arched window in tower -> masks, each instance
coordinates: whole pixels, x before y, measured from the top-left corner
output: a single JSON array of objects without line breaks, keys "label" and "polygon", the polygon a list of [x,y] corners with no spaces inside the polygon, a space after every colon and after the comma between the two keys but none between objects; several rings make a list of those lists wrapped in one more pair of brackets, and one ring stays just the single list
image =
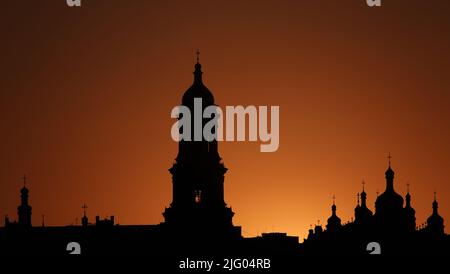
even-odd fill
[{"label": "arched window in tower", "polygon": [[201,201],[201,190],[195,190],[194,193],[194,200],[196,204],[199,204]]}]

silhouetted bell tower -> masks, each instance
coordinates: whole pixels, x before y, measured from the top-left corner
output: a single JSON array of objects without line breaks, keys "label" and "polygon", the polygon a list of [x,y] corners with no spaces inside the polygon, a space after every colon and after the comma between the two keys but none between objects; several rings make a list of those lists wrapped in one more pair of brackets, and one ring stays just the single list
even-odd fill
[{"label": "silhouetted bell tower", "polygon": [[[174,164],[169,170],[172,175],[173,191],[173,198],[170,207],[166,209],[163,215],[165,219],[165,224],[173,227],[182,226],[184,230],[190,227],[196,230],[208,229],[208,233],[236,232],[237,227],[234,227],[232,223],[233,212],[226,204],[224,198],[224,175],[227,171],[222,162],[218,152],[218,145],[216,140],[210,141],[205,140],[203,135],[199,141],[194,141],[194,122],[196,113],[194,113],[194,98],[202,98],[202,116],[203,111],[206,107],[214,105],[214,99],[213,95],[203,83],[201,65],[199,62],[199,53],[197,50],[197,62],[195,65],[193,85],[185,92],[182,98],[182,105],[188,107],[191,112],[191,119],[192,141],[181,140],[179,143],[179,150]],[[201,118],[203,127],[211,118]],[[185,129],[181,127],[180,132]]]},{"label": "silhouetted bell tower", "polygon": [[24,175],[22,179],[23,179],[23,183],[24,185],[22,189],[21,190],[21,204],[17,207],[18,213],[18,222],[20,226],[25,227],[31,227],[32,225],[31,221],[32,207],[28,204],[29,191],[26,187],[26,175]]}]

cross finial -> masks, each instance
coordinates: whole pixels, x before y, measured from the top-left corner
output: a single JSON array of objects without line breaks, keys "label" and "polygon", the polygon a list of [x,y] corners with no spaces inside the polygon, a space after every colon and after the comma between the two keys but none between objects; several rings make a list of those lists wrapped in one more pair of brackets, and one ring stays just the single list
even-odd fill
[{"label": "cross finial", "polygon": [[23,185],[25,188],[26,184],[27,177],[25,173],[22,178],[23,182]]},{"label": "cross finial", "polygon": [[200,51],[198,48],[196,51],[196,57],[197,63],[199,63],[199,59]]},{"label": "cross finial", "polygon": [[389,153],[388,158],[389,164],[389,168],[391,165],[391,159],[392,157],[390,151]]},{"label": "cross finial", "polygon": [[434,199],[436,202],[436,198],[437,194],[436,191],[434,191]]},{"label": "cross finial", "polygon": [[410,183],[408,181],[407,186],[407,193],[409,193],[409,191]]},{"label": "cross finial", "polygon": [[88,208],[86,204],[83,204],[82,209],[83,207],[84,215],[85,217],[86,215],[86,209]]},{"label": "cross finial", "polygon": [[362,189],[364,193],[365,190],[365,182],[363,178],[362,183]]},{"label": "cross finial", "polygon": [[336,198],[334,194],[332,197],[333,201],[333,205],[335,205],[335,200]]}]

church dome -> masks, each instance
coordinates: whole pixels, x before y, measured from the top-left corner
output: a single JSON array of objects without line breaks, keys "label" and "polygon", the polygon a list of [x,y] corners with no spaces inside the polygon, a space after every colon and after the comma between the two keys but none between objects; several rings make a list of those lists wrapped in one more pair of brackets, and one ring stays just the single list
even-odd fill
[{"label": "church dome", "polygon": [[386,208],[402,208],[403,206],[404,201],[403,197],[394,191],[392,190],[387,190],[379,196],[376,201],[376,204],[377,208],[381,206],[385,207]]},{"label": "church dome", "polygon": [[386,209],[396,209],[403,208],[403,206],[404,200],[402,196],[395,192],[394,187],[394,177],[395,173],[391,167],[390,162],[388,168],[385,173],[386,177],[386,188],[385,192],[380,195],[376,200],[376,205],[377,209],[381,208]]},{"label": "church dome", "polygon": [[444,222],[443,217],[442,217],[438,214],[433,214],[427,219],[427,223],[430,224],[440,224]]},{"label": "church dome", "polygon": [[194,77],[194,81],[192,85],[187,90],[184,94],[182,98],[182,105],[189,106],[193,106],[194,102],[194,98],[201,98],[203,107],[207,106],[214,105],[214,97],[210,90],[203,84],[202,77],[203,72],[201,70],[201,64],[197,62],[195,65]]},{"label": "church dome", "polygon": [[21,190],[20,192],[23,194],[28,194],[29,192],[29,190],[24,186]]},{"label": "church dome", "polygon": [[340,225],[341,223],[341,219],[336,215],[334,214],[328,218],[327,223],[333,225]]},{"label": "church dome", "polygon": [[436,199],[436,197],[432,204],[433,206],[433,212],[432,214],[427,220],[428,225],[442,225],[444,221],[443,217],[440,216],[438,212],[438,203]]},{"label": "church dome", "polygon": [[327,229],[327,231],[335,231],[339,229],[342,225],[341,224],[341,220],[336,214],[336,206],[333,201],[332,210],[332,215],[328,218],[326,227]]},{"label": "church dome", "polygon": [[393,178],[395,174],[395,173],[392,169],[390,165],[389,166],[385,173],[387,179],[388,178]]}]

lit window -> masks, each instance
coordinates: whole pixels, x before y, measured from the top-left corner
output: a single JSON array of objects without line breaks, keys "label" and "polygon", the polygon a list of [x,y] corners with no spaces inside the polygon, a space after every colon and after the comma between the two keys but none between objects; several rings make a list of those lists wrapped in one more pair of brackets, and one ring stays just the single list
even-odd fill
[{"label": "lit window", "polygon": [[194,192],[195,196],[195,203],[200,203],[201,201],[201,190],[197,190]]}]

